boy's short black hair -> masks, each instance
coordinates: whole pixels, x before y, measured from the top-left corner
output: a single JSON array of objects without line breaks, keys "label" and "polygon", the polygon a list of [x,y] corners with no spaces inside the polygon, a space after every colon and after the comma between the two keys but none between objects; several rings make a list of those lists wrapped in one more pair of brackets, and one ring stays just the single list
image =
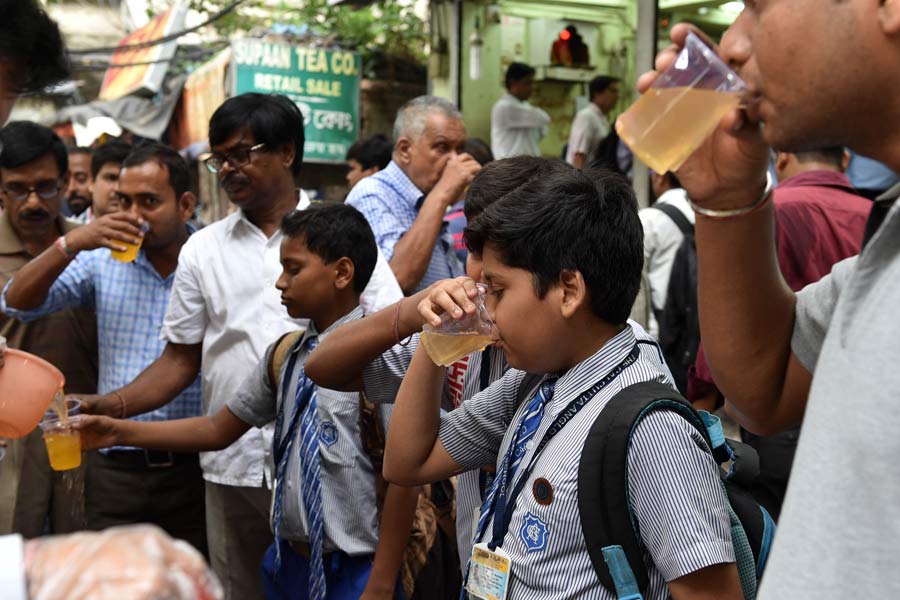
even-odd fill
[{"label": "boy's short black hair", "polygon": [[52,154],[56,162],[61,178],[68,170],[68,155],[65,145],[56,133],[46,127],[30,121],[12,121],[0,130],[0,143],[2,143],[2,152],[0,152],[0,168],[15,168],[28,163],[47,154]]},{"label": "boy's short black hair", "polygon": [[101,168],[108,163],[113,163],[121,166],[125,159],[131,151],[132,147],[130,144],[118,139],[113,139],[96,148],[93,152],[92,156],[91,169],[93,178],[96,179]]},{"label": "boy's short black hair", "polygon": [[495,245],[506,265],[533,273],[537,296],[542,297],[558,282],[562,270],[576,270],[581,272],[590,294],[591,309],[594,315],[613,326],[626,323],[639,288],[643,263],[643,232],[633,191],[625,177],[607,170],[595,171],[553,170],[520,187],[486,208],[483,214],[465,229],[465,239],[471,249],[481,254],[487,241]]},{"label": "boy's short black hair", "polygon": [[374,135],[358,140],[351,145],[347,152],[346,157],[347,160],[356,160],[364,170],[376,167],[380,170],[384,169],[391,162],[394,144],[385,134],[374,134]]},{"label": "boy's short black hair", "polygon": [[64,45],[58,26],[39,5],[35,0],[7,0],[0,3],[0,60],[7,61],[13,65],[9,91],[15,93],[37,92],[67,78],[69,74],[69,65]]},{"label": "boy's short black hair", "polygon": [[505,75],[505,86],[508,90],[511,83],[516,82],[535,75],[536,71],[534,68],[527,64],[519,62],[514,62],[509,65]]},{"label": "boy's short black hair", "polygon": [[175,193],[176,202],[185,193],[190,191],[190,173],[188,164],[182,156],[172,148],[164,144],[148,140],[140,143],[133,147],[131,151],[122,162],[122,169],[140,165],[153,161],[166,167],[169,183]]},{"label": "boy's short black hair", "polygon": [[300,173],[303,161],[305,137],[304,128],[304,116],[296,104],[286,96],[278,94],[245,93],[226,100],[212,115],[209,125],[209,141],[211,146],[222,144],[243,127],[249,127],[256,142],[265,144],[270,151],[283,144],[292,144],[295,150],[295,156],[291,166],[291,171],[295,176]]},{"label": "boy's short black hair", "polygon": [[465,194],[464,205],[464,213],[468,222],[476,219],[491,204],[518,188],[554,170],[569,170],[573,168],[562,160],[523,155],[491,162],[483,167],[476,175]]},{"label": "boy's short black hair", "polygon": [[321,257],[328,264],[345,257],[349,258],[354,265],[354,275],[353,288],[356,293],[362,293],[371,278],[377,260],[377,248],[373,232],[364,216],[352,206],[339,203],[314,203],[304,210],[295,210],[284,217],[281,227],[283,234],[290,238],[303,238],[309,251]]}]

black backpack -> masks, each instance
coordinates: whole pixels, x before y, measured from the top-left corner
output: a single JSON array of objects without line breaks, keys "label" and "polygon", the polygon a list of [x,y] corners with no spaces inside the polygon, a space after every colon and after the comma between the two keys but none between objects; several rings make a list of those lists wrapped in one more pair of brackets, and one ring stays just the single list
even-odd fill
[{"label": "black backpack", "polygon": [[581,524],[591,562],[602,585],[621,600],[642,599],[649,582],[642,555],[642,546],[628,498],[627,473],[627,454],[633,432],[641,419],[654,410],[670,410],[682,416],[702,434],[720,465],[730,463],[729,470],[719,470],[729,509],[733,544],[745,599],[755,599],[758,581],[761,577],[775,533],[775,523],[749,492],[750,483],[759,472],[758,458],[753,449],[739,442],[725,439],[719,419],[707,413],[699,413],[670,386],[655,382],[643,382],[625,388],[609,401],[594,422],[583,447],[578,474],[578,501]]},{"label": "black backpack", "polygon": [[677,388],[683,393],[687,393],[687,377],[688,371],[695,361],[700,341],[700,333],[697,294],[697,258],[693,225],[677,207],[671,205],[663,204],[652,207],[667,215],[678,227],[684,236],[673,261],[671,273],[668,284],[665,304],[661,309],[653,308],[659,327],[659,341],[667,364],[671,371]]}]

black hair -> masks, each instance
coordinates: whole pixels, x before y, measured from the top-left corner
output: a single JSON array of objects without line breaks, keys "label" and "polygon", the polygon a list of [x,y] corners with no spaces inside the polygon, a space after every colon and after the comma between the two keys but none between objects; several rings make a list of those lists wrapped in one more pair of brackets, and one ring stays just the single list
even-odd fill
[{"label": "black hair", "polygon": [[376,166],[380,170],[384,169],[390,162],[392,158],[393,147],[393,143],[385,134],[374,134],[374,135],[358,140],[351,145],[347,152],[346,157],[347,160],[355,160],[361,165],[363,170],[366,170]]},{"label": "black hair", "polygon": [[595,95],[603,92],[613,84],[621,81],[616,77],[601,75],[592,79],[589,84],[589,98],[592,99]]},{"label": "black hair", "polygon": [[157,142],[148,140],[140,143],[133,147],[122,163],[123,169],[144,164],[148,162],[154,161],[166,168],[170,185],[174,191],[176,200],[180,199],[182,195],[190,190],[190,173],[188,164],[179,153],[167,145]]},{"label": "black hair", "polygon": [[528,77],[535,75],[535,69],[529,65],[518,62],[512,62],[509,66],[506,72],[505,79],[505,85],[508,90],[511,84],[511,83],[520,81]]},{"label": "black hair", "polygon": [[15,168],[37,159],[49,153],[54,156],[61,178],[68,170],[68,154],[65,146],[61,139],[49,128],[30,121],[12,121],[0,130],[0,143],[2,147],[0,154],[0,167],[7,168]]},{"label": "black hair", "polygon": [[131,151],[132,146],[126,142],[118,139],[113,139],[96,148],[93,152],[91,167],[93,178],[96,179],[101,168],[108,163],[113,163],[120,166]]},{"label": "black hair", "polygon": [[69,73],[69,65],[64,45],[58,26],[34,0],[6,0],[0,3],[0,60],[9,61],[13,66],[9,92],[16,93],[37,92],[68,77]]},{"label": "black hair", "polygon": [[209,125],[209,139],[211,147],[224,143],[241,128],[248,127],[257,143],[265,144],[268,150],[274,150],[282,144],[289,144],[294,147],[295,155],[291,168],[293,175],[299,175],[303,161],[305,137],[304,128],[304,117],[297,105],[286,96],[279,94],[246,93],[228,99],[213,113]]},{"label": "black hair", "polygon": [[68,155],[81,154],[85,154],[92,155],[92,149],[88,147],[78,146],[68,147],[67,151]]},{"label": "black hair", "polygon": [[827,147],[809,151],[794,153],[798,162],[802,163],[809,162],[822,162],[830,164],[839,169],[843,164],[845,148],[841,146],[835,146],[833,147]]},{"label": "black hair", "polygon": [[468,138],[465,143],[463,149],[464,152],[470,155],[483,167],[494,160],[494,157],[489,145],[481,139],[477,138]]},{"label": "black hair", "polygon": [[643,264],[643,232],[633,191],[626,178],[611,171],[582,171],[571,169],[552,171],[520,187],[486,208],[483,214],[465,229],[465,239],[470,248],[481,254],[487,241],[496,247],[506,265],[533,273],[536,294],[541,298],[559,281],[562,270],[578,270],[582,275],[590,295],[590,306],[594,315],[612,325],[624,324],[628,318],[639,288]]},{"label": "black hair", "polygon": [[466,192],[464,202],[464,211],[467,221],[473,221],[490,205],[516,189],[554,170],[568,170],[574,168],[561,160],[522,155],[492,162],[484,166],[475,176]]},{"label": "black hair", "polygon": [[666,178],[668,179],[670,186],[674,189],[682,188],[682,184],[675,174],[676,173],[670,172],[666,172]]},{"label": "black hair", "polygon": [[377,255],[377,248],[373,232],[366,218],[354,207],[340,203],[314,203],[304,210],[296,210],[285,216],[280,229],[287,238],[303,238],[309,251],[319,256],[328,264],[345,257],[349,258],[354,266],[353,288],[356,293],[362,293],[370,279],[375,267]]}]

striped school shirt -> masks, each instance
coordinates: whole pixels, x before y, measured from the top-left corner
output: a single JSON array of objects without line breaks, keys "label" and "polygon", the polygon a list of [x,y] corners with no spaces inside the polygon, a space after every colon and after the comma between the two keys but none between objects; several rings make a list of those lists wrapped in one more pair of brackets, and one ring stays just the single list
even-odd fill
[{"label": "striped school shirt", "polygon": [[[715,463],[702,436],[680,416],[667,412],[654,412],[637,426],[628,455],[628,482],[631,507],[639,527],[650,584],[645,599],[669,599],[667,582],[714,564],[734,562],[728,517]],[[602,587],[591,565],[578,516],[577,477],[580,454],[592,423],[611,397],[629,385],[645,381],[666,382],[665,367],[654,345],[641,343],[639,358],[596,396],[549,442],[537,460],[512,510],[512,521],[501,546],[512,558],[509,600],[615,599],[615,595]],[[439,438],[446,450],[463,468],[470,469],[504,456],[527,403],[516,406],[516,393],[525,373],[510,369],[502,379],[441,419]],[[632,328],[627,327],[593,355],[562,374],[517,476],[521,476],[548,428],[568,403],[620,364],[638,341]],[[551,504],[540,505],[532,490],[535,479],[545,478],[553,489]],[[482,540],[487,542],[494,522],[491,517]]]},{"label": "striped school shirt", "polygon": [[[324,546],[326,552],[338,550],[352,556],[374,554],[378,541],[379,526],[376,502],[375,472],[362,441],[359,426],[359,394],[317,388],[317,412],[320,432],[321,488],[323,515]],[[269,360],[275,344],[271,345],[253,374],[227,403],[229,410],[245,423],[261,427],[275,420],[278,408],[283,406],[285,423],[289,419],[294,407],[299,379],[297,374],[309,355],[305,340],[316,334],[320,342],[332,331],[343,324],[362,317],[364,312],[358,306],[319,335],[312,323],[290,352],[299,354],[293,377],[283,396],[283,379],[289,360],[283,361],[278,382],[272,382],[268,370]],[[285,485],[281,536],[292,541],[308,542],[308,519],[302,502],[304,481],[301,471],[300,444],[295,440],[288,461],[285,478],[279,485]],[[387,428],[391,407],[382,407],[381,416]],[[289,427],[285,426],[281,435],[287,435]],[[299,426],[296,432],[298,441],[301,434]]]}]

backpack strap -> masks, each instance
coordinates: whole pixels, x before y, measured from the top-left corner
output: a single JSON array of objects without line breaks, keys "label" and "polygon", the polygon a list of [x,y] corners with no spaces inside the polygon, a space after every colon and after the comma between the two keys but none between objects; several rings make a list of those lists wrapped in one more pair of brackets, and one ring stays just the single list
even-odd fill
[{"label": "backpack strap", "polygon": [[277,387],[281,368],[291,349],[304,334],[304,330],[297,330],[282,335],[275,344],[273,350],[269,356],[268,369],[268,373],[273,386]]},{"label": "backpack strap", "polygon": [[655,209],[667,215],[676,225],[684,235],[693,235],[694,231],[694,226],[690,222],[683,212],[674,205],[664,203],[662,204],[654,204],[651,208]]},{"label": "backpack strap", "polygon": [[610,400],[593,423],[583,447],[578,473],[578,502],[581,524],[590,559],[599,579],[604,587],[621,599],[638,599],[649,586],[649,577],[644,566],[641,544],[629,503],[627,487],[627,455],[631,436],[639,421],[651,410],[662,408],[678,412],[697,428],[712,448],[712,444],[700,417],[687,401],[668,385],[656,382],[643,382],[626,387]]}]

